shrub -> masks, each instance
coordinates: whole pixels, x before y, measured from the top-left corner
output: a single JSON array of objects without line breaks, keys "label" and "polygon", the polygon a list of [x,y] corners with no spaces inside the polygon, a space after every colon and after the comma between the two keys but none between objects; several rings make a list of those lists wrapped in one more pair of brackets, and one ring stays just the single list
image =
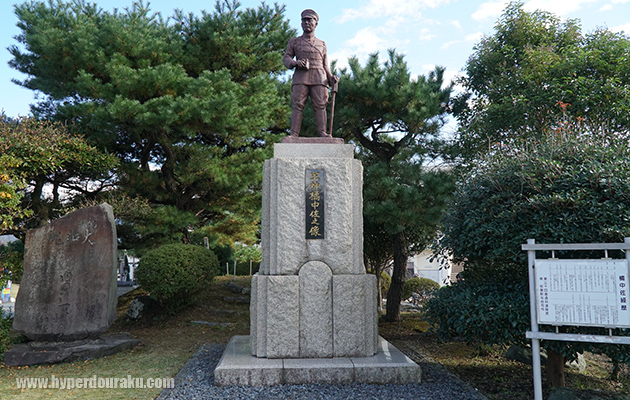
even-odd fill
[{"label": "shrub", "polygon": [[[217,256],[220,268],[220,271],[225,271],[226,263],[231,264],[233,257],[233,250],[231,246],[222,246],[216,243],[210,243],[210,250]],[[220,273],[223,274],[223,272]]]},{"label": "shrub", "polygon": [[622,242],[630,233],[630,152],[630,148],[624,140],[612,141],[585,135],[565,136],[551,134],[546,140],[502,153],[495,154],[484,160],[466,176],[456,193],[443,221],[442,235],[439,244],[443,252],[453,257],[453,261],[465,263],[465,280],[527,281],[527,253],[520,248],[531,237],[539,243],[589,243]]},{"label": "shrub", "polygon": [[11,337],[10,337],[9,333],[12,327],[13,319],[10,315],[6,315],[0,307],[0,360],[4,359],[4,354],[8,349],[8,348],[12,343]]},{"label": "shrub", "polygon": [[210,283],[219,272],[219,265],[216,255],[211,251],[199,246],[179,244],[167,244],[147,252],[140,261],[136,274],[138,282],[144,289],[150,292],[151,297],[157,300],[161,305],[174,310],[180,309],[194,302],[197,294]]},{"label": "shrub", "polygon": [[525,344],[527,341],[523,332],[529,329],[529,295],[527,283],[509,284],[489,282],[485,284],[471,284],[465,280],[439,289],[432,298],[428,300],[425,309],[425,317],[434,326],[433,330],[442,338],[446,340],[458,339],[474,343],[484,343],[490,345],[500,343],[514,343]]},{"label": "shrub", "polygon": [[436,282],[430,279],[422,277],[415,277],[407,280],[405,282],[403,290],[403,299],[406,299],[412,296],[413,293],[416,293],[419,297],[422,304],[427,301],[436,291],[440,289],[440,285]]},{"label": "shrub", "polygon": [[23,269],[24,245],[21,241],[16,241],[0,246],[0,287],[4,286],[7,280],[10,280],[15,283],[19,283],[21,280]]},{"label": "shrub", "polygon": [[[522,342],[529,324],[527,253],[520,248],[531,237],[539,243],[590,243],[623,242],[630,232],[630,147],[623,137],[612,140],[574,129],[573,125],[560,121],[559,128],[540,141],[499,149],[486,157],[464,177],[444,217],[439,244],[442,254],[464,264],[464,283],[441,289],[437,298],[429,303],[429,315],[442,334],[489,344]],[[571,359],[578,352],[596,347],[619,360],[630,360],[630,347],[621,350],[587,343],[547,341],[541,342],[544,348]],[[576,333],[605,334],[604,328],[561,328]],[[593,257],[588,254],[556,252],[556,258]]]},{"label": "shrub", "polygon": [[380,284],[381,288],[381,293],[383,297],[386,297],[388,291],[391,284],[391,279],[390,275],[389,275],[383,271],[381,274]]}]

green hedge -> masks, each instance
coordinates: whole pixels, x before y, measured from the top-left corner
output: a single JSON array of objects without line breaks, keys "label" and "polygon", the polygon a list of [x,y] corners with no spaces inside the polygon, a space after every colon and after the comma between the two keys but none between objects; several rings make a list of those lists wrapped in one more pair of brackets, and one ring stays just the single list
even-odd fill
[{"label": "green hedge", "polygon": [[406,299],[412,296],[413,292],[420,296],[421,300],[425,300],[432,296],[436,291],[440,289],[440,285],[436,282],[430,279],[422,277],[414,277],[405,281],[403,291],[403,299]]},{"label": "green hedge", "polygon": [[[236,263],[236,276],[250,276],[250,266],[249,262]],[[260,263],[258,262],[252,262],[252,275],[259,271]],[[234,275],[234,265],[233,261],[228,263],[229,267],[229,271],[227,275]],[[226,265],[224,262],[220,268],[221,272],[221,275],[226,274]]]},{"label": "green hedge", "polygon": [[147,252],[141,259],[136,272],[137,281],[144,289],[150,292],[151,297],[158,301],[161,305],[174,310],[179,309],[194,302],[198,293],[208,285],[219,272],[219,265],[216,255],[211,251],[199,246],[179,244],[167,244]]},{"label": "green hedge", "polygon": [[387,296],[387,293],[391,285],[391,276],[387,274],[384,270],[381,274],[380,284],[381,288],[381,293],[384,298]]},{"label": "green hedge", "polygon": [[13,342],[10,336],[10,330],[12,329],[13,317],[10,316],[4,313],[4,312],[0,307],[0,360],[4,360],[4,353]]},{"label": "green hedge", "polygon": [[428,301],[425,310],[425,316],[442,339],[449,340],[455,339],[488,344],[513,343],[526,344],[527,341],[523,332],[529,330],[529,293],[527,283],[508,284],[502,283],[471,284],[465,280],[442,288]]},{"label": "green hedge", "polygon": [[[530,323],[527,254],[521,247],[531,237],[539,243],[621,243],[630,233],[630,146],[622,137],[612,140],[580,130],[564,121],[559,121],[559,128],[539,141],[512,147],[508,146],[478,161],[478,165],[464,176],[443,218],[439,246],[443,256],[451,256],[453,261],[464,263],[463,282],[440,290],[438,296],[428,304],[428,314],[443,335],[488,344],[523,342]],[[586,349],[603,351],[615,360],[630,361],[630,347],[618,348],[574,342],[543,341],[542,346],[570,358]],[[590,254],[579,252],[555,252],[557,258],[601,258],[602,251]],[[607,334],[603,328],[561,328],[566,331],[588,334],[598,330],[600,334]],[[541,252],[536,255],[542,258],[550,256]],[[610,257],[624,256],[611,251]]]}]

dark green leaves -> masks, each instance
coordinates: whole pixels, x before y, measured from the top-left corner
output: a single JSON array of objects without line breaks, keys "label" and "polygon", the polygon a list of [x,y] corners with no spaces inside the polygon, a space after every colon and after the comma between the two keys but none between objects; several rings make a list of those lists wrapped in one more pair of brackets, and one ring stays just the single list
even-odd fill
[{"label": "dark green leaves", "polygon": [[217,2],[214,12],[204,12],[200,17],[179,12],[170,20],[150,11],[148,3],[134,1],[130,7],[112,13],[81,2],[29,2],[15,7],[22,33],[18,38],[22,46],[12,48],[12,66],[28,75],[23,86],[42,92],[47,98],[33,109],[38,117],[75,122],[74,131],[82,134],[93,144],[117,156],[122,161],[117,173],[122,190],[132,197],[146,199],[158,210],[168,210],[178,221],[171,221],[185,242],[190,228],[222,226],[219,236],[228,230],[247,242],[254,241],[259,216],[262,161],[269,156],[269,145],[288,124],[288,91],[279,76],[284,70],[281,59],[288,40],[295,34],[284,17],[284,7],[262,5],[257,8],[241,10],[236,2]]},{"label": "dark green leaves", "polygon": [[[552,14],[540,11],[526,12],[521,2],[512,2],[495,26],[495,33],[478,43],[465,68],[466,74],[460,82],[466,90],[454,100],[454,110],[460,125],[459,145],[465,157],[470,158],[498,144],[509,146],[522,140],[537,140],[556,127],[555,123],[563,113],[575,118],[581,118],[585,129],[595,135],[608,135],[614,132],[627,135],[630,124],[629,114],[630,94],[630,69],[627,60],[630,55],[630,40],[628,36],[601,29],[585,34],[581,33],[578,21],[570,20],[562,22]],[[559,102],[567,105],[563,110],[558,106]]]}]

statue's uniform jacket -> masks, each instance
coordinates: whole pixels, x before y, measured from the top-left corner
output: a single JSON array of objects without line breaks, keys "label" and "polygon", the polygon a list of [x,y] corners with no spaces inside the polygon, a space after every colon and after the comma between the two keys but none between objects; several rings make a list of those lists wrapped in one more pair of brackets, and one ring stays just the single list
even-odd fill
[{"label": "statue's uniform jacket", "polygon": [[327,51],[325,42],[317,38],[313,38],[312,42],[300,36],[295,38],[290,39],[283,59],[284,65],[288,68],[292,68],[291,64],[293,57],[298,60],[305,59],[309,59],[309,70],[297,68],[294,73],[292,83],[294,85],[307,85],[309,86],[320,85],[328,87],[328,80],[326,72],[327,60]]}]

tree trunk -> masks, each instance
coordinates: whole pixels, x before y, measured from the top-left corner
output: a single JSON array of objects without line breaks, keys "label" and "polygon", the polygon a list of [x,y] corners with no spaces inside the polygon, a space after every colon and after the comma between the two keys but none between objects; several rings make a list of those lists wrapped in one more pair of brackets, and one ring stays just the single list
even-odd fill
[{"label": "tree trunk", "polygon": [[613,364],[613,368],[611,374],[611,379],[618,382],[620,380],[621,370],[621,365],[618,361],[614,361]]},{"label": "tree trunk", "polygon": [[566,361],[563,355],[552,350],[548,350],[548,356],[546,365],[547,371],[547,375],[548,381],[551,387],[564,387],[565,383],[564,366]]},{"label": "tree trunk", "polygon": [[43,173],[34,178],[35,182],[32,194],[31,195],[31,207],[33,211],[33,219],[35,222],[35,227],[45,226],[49,221],[48,209],[44,203],[42,199],[43,186],[44,186],[46,181],[46,177]]},{"label": "tree trunk", "polygon": [[377,282],[377,312],[380,314],[382,311],[382,301],[383,297],[381,285],[382,278],[381,275],[381,270],[380,265],[379,267],[375,267],[375,271]]},{"label": "tree trunk", "polygon": [[386,320],[390,322],[400,321],[400,302],[401,304],[405,279],[407,259],[406,252],[406,246],[404,234],[405,233],[401,232],[392,236],[393,246],[394,251],[393,256],[394,260],[393,265],[392,281],[387,295],[386,316]]}]

